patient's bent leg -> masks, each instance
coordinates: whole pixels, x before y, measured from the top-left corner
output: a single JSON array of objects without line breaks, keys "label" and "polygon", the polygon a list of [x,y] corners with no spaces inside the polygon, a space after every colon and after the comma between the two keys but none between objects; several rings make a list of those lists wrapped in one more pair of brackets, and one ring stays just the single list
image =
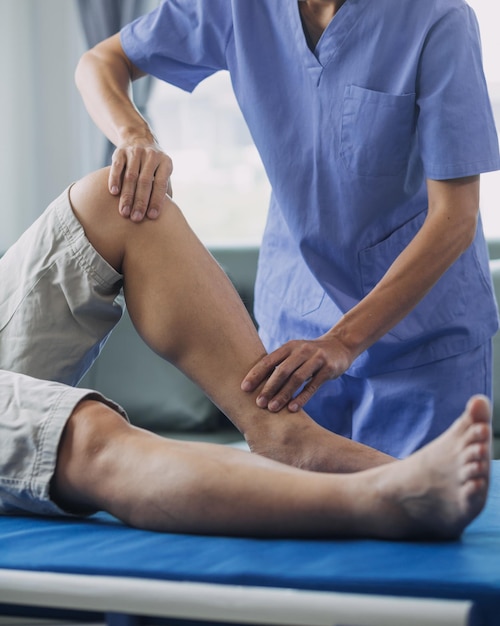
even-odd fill
[{"label": "patient's bent leg", "polygon": [[119,216],[117,198],[109,194],[107,187],[107,170],[101,170],[76,183],[71,190],[71,204],[92,245],[117,270],[123,273],[125,294],[129,313],[139,333],[152,349],[184,372],[202,388],[243,433],[253,451],[298,466],[327,471],[354,471],[393,460],[392,458],[329,432],[315,424],[304,412],[294,414],[285,409],[276,415],[257,407],[255,402],[259,389],[252,394],[240,391],[241,381],[252,365],[260,359],[265,351],[252,321],[238,295],[226,275],[189,227],[177,206],[167,196],[161,216],[154,221],[146,220],[138,224]]},{"label": "patient's bent leg", "polygon": [[395,539],[429,538],[454,539],[481,510],[486,500],[489,476],[490,418],[488,400],[478,397],[471,400],[464,414],[438,439],[406,459],[356,473],[333,474],[304,471],[254,454],[213,444],[172,441],[133,427],[110,408],[98,402],[86,399],[78,405],[67,424],[60,445],[58,462],[51,493],[59,505],[73,510],[104,509],[131,525],[160,531],[234,535],[299,536],[368,536]]}]

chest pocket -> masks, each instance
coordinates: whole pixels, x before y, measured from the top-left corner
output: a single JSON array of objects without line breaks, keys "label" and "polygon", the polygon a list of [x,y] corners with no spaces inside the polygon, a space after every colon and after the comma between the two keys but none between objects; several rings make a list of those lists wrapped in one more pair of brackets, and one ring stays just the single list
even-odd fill
[{"label": "chest pocket", "polygon": [[415,94],[395,95],[370,90],[353,85],[348,85],[345,90],[342,117],[341,146],[341,156],[347,169],[354,174],[373,177],[396,176],[402,173],[406,167],[409,159],[415,125]]},{"label": "chest pocket", "polygon": [[259,318],[266,317],[274,322],[279,318],[279,311],[286,309],[292,309],[301,317],[314,313],[320,308],[326,296],[324,289],[318,282],[309,269],[299,253],[295,258],[287,256],[285,262],[270,246],[260,254],[255,293],[256,301],[256,310]]}]

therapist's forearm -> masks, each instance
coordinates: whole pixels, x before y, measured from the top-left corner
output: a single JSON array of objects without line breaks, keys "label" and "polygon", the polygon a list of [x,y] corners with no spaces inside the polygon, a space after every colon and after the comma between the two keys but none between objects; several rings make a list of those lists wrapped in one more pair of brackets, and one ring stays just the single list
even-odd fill
[{"label": "therapist's forearm", "polygon": [[110,141],[116,146],[141,139],[146,142],[154,143],[155,139],[150,127],[134,105],[131,95],[131,82],[142,75],[133,67],[122,52],[118,34],[98,45],[84,54],[79,61],[75,74],[75,80],[85,105],[94,122]]},{"label": "therapist's forearm", "polygon": [[407,247],[394,262],[378,285],[356,306],[346,314],[326,336],[337,341],[347,348],[353,360],[407,316],[473,241],[477,225],[479,186],[478,178],[439,183],[429,182],[429,213],[421,229]]},{"label": "therapist's forearm", "polygon": [[172,195],[170,176],[172,172],[171,158],[163,152],[150,127],[134,105],[132,98],[132,81],[145,75],[129,59],[122,48],[119,33],[105,40],[83,55],[76,70],[75,79],[87,109],[96,124],[106,136],[117,148],[114,152],[108,182],[109,191],[114,195],[120,195],[119,212],[124,217],[138,223],[145,218],[156,219],[160,215],[165,194]]}]

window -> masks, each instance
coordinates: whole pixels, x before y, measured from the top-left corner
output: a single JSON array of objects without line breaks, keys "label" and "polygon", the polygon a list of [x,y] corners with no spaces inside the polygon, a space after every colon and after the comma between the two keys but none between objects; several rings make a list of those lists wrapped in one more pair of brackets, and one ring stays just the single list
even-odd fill
[{"label": "window", "polygon": [[[158,80],[155,84],[148,109],[156,133],[163,147],[174,160],[173,195],[197,234],[208,245],[226,244],[255,245],[260,242],[266,218],[270,188],[259,157],[235,100],[227,73],[220,72],[203,81],[191,95]],[[500,40],[497,33],[500,13],[497,3],[491,0],[468,0],[479,19],[482,35],[485,69],[498,128],[500,128],[500,64],[496,61],[500,56]],[[482,175],[481,202],[484,227],[488,238],[500,238],[500,172]]]},{"label": "window", "polygon": [[[482,41],[484,67],[495,117],[497,129],[500,134],[500,65],[498,61],[500,54],[500,41],[498,35],[498,25],[500,21],[500,8],[497,3],[491,0],[469,0],[469,5],[474,9],[480,25]],[[499,209],[500,197],[500,172],[484,174],[481,178],[481,208],[486,238],[500,238],[500,213]]]},{"label": "window", "polygon": [[191,94],[159,81],[155,83],[148,110],[153,126],[162,146],[172,158],[174,164],[173,195],[192,227],[206,245],[259,245],[265,223],[270,193],[270,187],[258,154],[236,102],[227,72],[219,72],[201,83]]}]

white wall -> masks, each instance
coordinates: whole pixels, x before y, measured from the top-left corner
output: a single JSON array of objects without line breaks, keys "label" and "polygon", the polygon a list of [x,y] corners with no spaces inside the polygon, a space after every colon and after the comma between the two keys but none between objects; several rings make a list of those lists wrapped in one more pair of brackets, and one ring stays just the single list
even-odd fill
[{"label": "white wall", "polygon": [[65,186],[95,166],[89,158],[89,142],[101,145],[101,137],[94,129],[82,105],[73,80],[74,68],[83,49],[83,39],[79,26],[75,3],[70,0],[0,0],[0,76],[2,80],[0,102],[0,250],[5,250]]},{"label": "white wall", "polygon": [[[484,67],[496,118],[497,130],[500,134],[500,40],[498,32],[500,21],[500,7],[497,0],[468,0],[469,5],[474,9],[480,25],[483,53]],[[491,172],[481,176],[481,209],[486,237],[491,238],[500,238],[500,172]]]},{"label": "white wall", "polygon": [[482,40],[485,72],[488,81],[492,83],[500,83],[500,65],[498,61],[500,54],[500,47],[499,43],[498,30],[500,22],[500,7],[497,0],[468,0],[468,4],[473,8],[479,21]]}]

